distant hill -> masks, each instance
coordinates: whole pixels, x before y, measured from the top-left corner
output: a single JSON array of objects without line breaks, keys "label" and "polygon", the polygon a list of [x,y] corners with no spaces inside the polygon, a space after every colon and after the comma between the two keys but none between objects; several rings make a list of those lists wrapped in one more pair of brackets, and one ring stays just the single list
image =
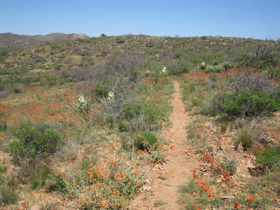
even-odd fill
[{"label": "distant hill", "polygon": [[26,35],[21,35],[9,33],[0,33],[0,45],[4,45],[5,46],[9,45],[16,46],[34,46],[42,44],[51,43],[56,43],[67,40],[72,40],[80,38],[81,39],[86,39],[90,38],[85,34],[81,33],[82,34],[73,34],[53,33],[45,35],[36,35],[32,36]]}]

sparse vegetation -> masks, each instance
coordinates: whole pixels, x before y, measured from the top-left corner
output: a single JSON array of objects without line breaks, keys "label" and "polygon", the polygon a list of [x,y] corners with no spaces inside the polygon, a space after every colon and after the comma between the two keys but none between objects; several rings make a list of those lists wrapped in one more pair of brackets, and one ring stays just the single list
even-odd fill
[{"label": "sparse vegetation", "polygon": [[[147,174],[154,167],[160,168],[165,162],[168,151],[174,148],[173,142],[168,140],[167,134],[162,135],[162,129],[170,125],[169,116],[172,110],[170,100],[173,89],[173,78],[181,82],[182,96],[191,120],[186,128],[188,133],[186,143],[191,143],[193,151],[180,151],[180,155],[188,154],[192,159],[198,154],[206,158],[202,168],[194,171],[193,176],[178,190],[183,194],[179,201],[187,209],[207,207],[215,209],[245,207],[266,207],[260,203],[246,205],[238,204],[237,200],[253,201],[265,194],[272,200],[279,194],[279,141],[278,111],[280,107],[279,76],[279,43],[271,41],[205,36],[201,37],[155,37],[142,35],[108,36],[101,33],[101,37],[63,41],[56,44],[48,43],[38,46],[19,48],[7,48],[0,50],[0,153],[3,157],[0,161],[0,204],[6,206],[15,203],[31,190],[35,193],[45,193],[49,196],[58,195],[64,198],[57,202],[41,204],[42,209],[59,209],[62,201],[71,203],[75,209],[128,209],[131,202],[147,183]],[[257,185],[241,189],[237,182],[241,181],[250,185],[251,179],[242,180],[239,171],[248,171],[242,160],[249,160],[257,166],[250,169],[255,177]],[[170,203],[158,198],[150,203],[156,208],[165,208]],[[229,206],[219,203],[226,196],[230,196],[234,189],[234,204]],[[163,182],[171,180],[171,175],[167,173],[157,176]],[[173,186],[164,182],[164,186]]]}]

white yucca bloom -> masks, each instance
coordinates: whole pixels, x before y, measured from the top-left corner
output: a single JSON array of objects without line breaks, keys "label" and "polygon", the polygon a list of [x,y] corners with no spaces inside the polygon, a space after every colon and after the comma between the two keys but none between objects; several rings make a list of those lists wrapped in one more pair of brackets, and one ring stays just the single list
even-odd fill
[{"label": "white yucca bloom", "polygon": [[168,73],[167,69],[165,68],[167,67],[163,67],[163,68],[160,74],[163,75],[167,75]]},{"label": "white yucca bloom", "polygon": [[85,101],[85,99],[83,95],[81,94],[78,99],[78,100],[82,106],[84,105]]},{"label": "white yucca bloom", "polygon": [[111,91],[109,91],[108,94],[108,98],[109,100],[113,100],[114,98],[114,93]]}]

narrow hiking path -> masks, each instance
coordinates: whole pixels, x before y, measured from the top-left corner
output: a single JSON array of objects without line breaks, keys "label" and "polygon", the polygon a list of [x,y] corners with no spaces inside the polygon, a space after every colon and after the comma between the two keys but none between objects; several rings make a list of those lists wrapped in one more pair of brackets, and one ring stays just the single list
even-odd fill
[{"label": "narrow hiking path", "polygon": [[173,113],[169,116],[172,127],[165,131],[163,131],[163,135],[170,137],[171,144],[175,146],[173,150],[169,150],[166,158],[166,162],[161,165],[156,165],[148,175],[148,179],[151,184],[151,190],[148,192],[144,192],[137,197],[132,203],[132,209],[146,209],[144,210],[153,209],[159,209],[162,207],[167,210],[178,210],[183,207],[183,206],[178,203],[179,195],[178,191],[179,187],[191,177],[194,169],[199,167],[198,155],[196,155],[194,149],[186,144],[187,134],[186,127],[191,120],[188,114],[185,110],[185,106],[180,95],[180,84],[176,81],[174,81],[174,87],[176,92],[172,95],[172,99],[171,104],[173,108]]}]

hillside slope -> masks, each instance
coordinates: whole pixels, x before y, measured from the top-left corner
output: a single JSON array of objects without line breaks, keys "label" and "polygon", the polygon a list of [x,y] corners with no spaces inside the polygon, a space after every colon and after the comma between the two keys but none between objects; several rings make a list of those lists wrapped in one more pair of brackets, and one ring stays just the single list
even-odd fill
[{"label": "hillside slope", "polygon": [[26,35],[21,35],[9,33],[4,33],[0,34],[0,45],[8,45],[33,46],[48,43],[56,43],[67,40],[72,40],[80,38],[81,39],[85,39],[89,38],[86,34],[80,33],[82,34],[76,34],[52,33],[45,35],[36,35],[32,36]]}]

